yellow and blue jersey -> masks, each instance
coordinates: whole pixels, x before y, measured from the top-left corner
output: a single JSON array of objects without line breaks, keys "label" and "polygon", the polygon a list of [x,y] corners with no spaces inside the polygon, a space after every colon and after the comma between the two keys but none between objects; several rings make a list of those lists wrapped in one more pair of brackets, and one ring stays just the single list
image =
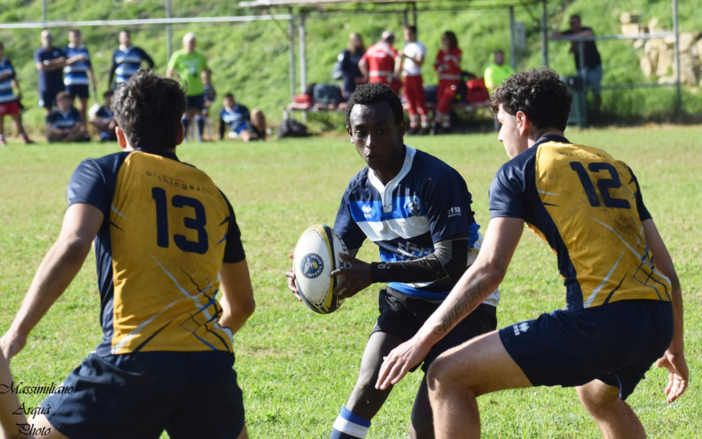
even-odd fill
[{"label": "yellow and blue jersey", "polygon": [[567,309],[572,310],[595,307],[623,300],[653,300],[670,302],[671,281],[655,268],[645,237],[642,221],[652,218],[645,206],[636,177],[628,166],[600,149],[571,143],[563,137],[549,135],[501,167],[490,188],[490,204],[491,218],[500,217],[522,218],[539,236],[546,240],[557,256],[559,269],[567,291]]},{"label": "yellow and blue jersey", "polygon": [[94,205],[104,213],[104,221],[94,241],[101,303],[101,324],[104,336],[96,351],[101,356],[150,351],[219,351],[232,352],[232,334],[217,324],[222,310],[215,297],[219,288],[219,273],[223,262],[232,263],[243,261],[245,256],[233,210],[227,199],[204,172],[179,161],[175,154],[159,150],[141,148],[136,150],[83,161],[74,173],[68,187],[68,205],[79,203]]}]

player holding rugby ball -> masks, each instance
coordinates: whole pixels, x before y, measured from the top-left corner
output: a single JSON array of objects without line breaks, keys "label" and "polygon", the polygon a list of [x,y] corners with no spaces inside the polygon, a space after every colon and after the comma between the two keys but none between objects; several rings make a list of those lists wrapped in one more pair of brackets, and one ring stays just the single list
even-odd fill
[{"label": "player holding rugby ball", "polygon": [[[402,140],[406,129],[400,98],[386,85],[370,84],[359,86],[349,99],[346,115],[347,131],[358,152],[367,164],[350,182],[341,202],[334,227],[348,247],[350,255],[345,257],[352,267],[334,271],[332,275],[344,275],[346,279],[335,288],[345,300],[374,283],[389,283],[380,291],[379,304],[381,311],[364,352],[357,384],[334,424],[330,439],[364,438],[373,419],[392,389],[377,390],[375,384],[383,359],[391,350],[412,337],[432,312],[437,309],[456,282],[475,258],[482,239],[471,210],[471,195],[464,180],[457,171],[435,157],[405,145]],[[427,355],[422,366],[424,373],[439,354],[472,338],[496,329],[496,307],[500,297],[496,291]],[[410,438],[433,438],[433,424],[426,383],[423,379],[414,402]],[[367,263],[354,258],[366,237],[379,246],[381,262]],[[296,293],[292,272],[287,272],[289,288]]]}]

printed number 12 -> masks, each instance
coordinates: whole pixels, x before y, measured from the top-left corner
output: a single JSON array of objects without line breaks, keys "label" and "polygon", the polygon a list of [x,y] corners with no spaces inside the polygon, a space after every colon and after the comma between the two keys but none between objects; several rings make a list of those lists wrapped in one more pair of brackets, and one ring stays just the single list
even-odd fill
[{"label": "printed number 12", "polygon": [[[603,170],[607,170],[612,178],[608,179],[599,179],[596,183],[603,201],[606,207],[617,208],[630,209],[630,204],[626,199],[612,198],[608,190],[611,188],[616,189],[621,187],[621,182],[617,171],[615,167],[609,163],[590,163],[587,168],[594,173],[598,173]],[[588,173],[581,162],[574,161],[570,163],[570,167],[577,173],[583,187],[590,203],[594,207],[599,207],[600,203],[598,195]]]},{"label": "printed number 12", "polygon": [[[177,208],[192,207],[195,212],[195,218],[184,218],[184,226],[189,229],[198,231],[198,241],[190,241],[183,235],[177,234],[173,237],[177,247],[183,251],[201,254],[205,254],[208,249],[208,235],[205,229],[206,221],[206,216],[204,207],[200,201],[194,198],[177,195],[171,199],[172,206]],[[155,201],[156,205],[157,239],[157,244],[159,247],[168,248],[170,239],[168,223],[168,209],[167,196],[164,189],[157,187],[152,187],[152,197]]]}]

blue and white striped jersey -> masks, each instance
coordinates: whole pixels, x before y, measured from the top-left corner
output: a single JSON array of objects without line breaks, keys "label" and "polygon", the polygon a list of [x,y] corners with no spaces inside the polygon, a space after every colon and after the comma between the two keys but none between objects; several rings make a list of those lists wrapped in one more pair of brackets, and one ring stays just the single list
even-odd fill
[{"label": "blue and white striped jersey", "polygon": [[149,55],[142,49],[135,46],[131,46],[127,48],[121,45],[113,52],[112,68],[116,76],[116,83],[119,84],[127,81],[138,71],[141,66],[142,61],[146,61],[152,68],[153,64],[153,61]]},{"label": "blue and white striped jersey", "polygon": [[72,128],[77,124],[82,121],[81,115],[76,108],[72,107],[65,113],[64,113],[57,109],[53,111],[47,116],[45,118],[46,123],[57,129],[61,129]]},{"label": "blue and white striped jersey", "polygon": [[[470,249],[469,264],[473,262],[482,241],[471,208],[472,198],[465,181],[458,172],[437,158],[407,146],[403,167],[395,178],[385,186],[367,166],[351,180],[343,197],[336,219],[334,228],[339,234],[349,249],[359,249],[366,237],[378,245],[381,262],[407,261],[425,257],[434,252],[434,243],[457,237],[467,237]],[[428,300],[444,300],[455,284],[457,280],[440,280],[435,282],[409,284],[392,282],[387,285],[399,292]],[[495,292],[484,303],[496,306],[499,301],[499,292]]]},{"label": "blue and white striped jersey", "polygon": [[73,63],[73,64],[64,66],[64,83],[66,86],[73,85],[89,85],[89,79],[87,73],[87,71],[91,68],[90,55],[87,49],[83,45],[77,48],[70,45],[63,49],[67,59],[69,59],[77,55],[83,54],[86,55],[87,59]]},{"label": "blue and white striped jersey", "polygon": [[15,71],[11,63],[8,59],[4,58],[0,61],[0,77],[4,74],[10,74],[0,81],[0,103],[5,103],[14,101],[17,99],[14,94],[11,82],[15,77]]}]

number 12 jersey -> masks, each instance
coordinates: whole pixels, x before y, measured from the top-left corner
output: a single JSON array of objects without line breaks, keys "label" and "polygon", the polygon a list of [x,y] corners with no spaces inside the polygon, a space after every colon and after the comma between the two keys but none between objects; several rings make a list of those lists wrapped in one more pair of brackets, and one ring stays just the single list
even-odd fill
[{"label": "number 12 jersey", "polygon": [[219,288],[219,272],[223,262],[232,263],[243,261],[245,256],[233,210],[227,199],[204,172],[179,161],[175,154],[160,150],[142,148],[83,161],[75,171],[68,186],[68,204],[84,203],[96,206],[104,215],[104,221],[94,242],[101,304],[101,324],[104,336],[96,351],[99,356],[151,351],[232,351],[231,331],[218,325],[221,307],[215,298]]},{"label": "number 12 jersey", "polygon": [[491,218],[500,217],[522,218],[539,236],[546,240],[557,256],[559,272],[563,278],[567,293],[567,309],[574,310],[593,307],[624,300],[646,300],[671,301],[669,279],[656,270],[645,238],[642,221],[652,218],[643,203],[639,185],[631,169],[623,162],[596,148],[572,144],[562,137],[548,136],[541,139],[533,146],[502,166],[493,180],[490,190],[490,204]]}]

